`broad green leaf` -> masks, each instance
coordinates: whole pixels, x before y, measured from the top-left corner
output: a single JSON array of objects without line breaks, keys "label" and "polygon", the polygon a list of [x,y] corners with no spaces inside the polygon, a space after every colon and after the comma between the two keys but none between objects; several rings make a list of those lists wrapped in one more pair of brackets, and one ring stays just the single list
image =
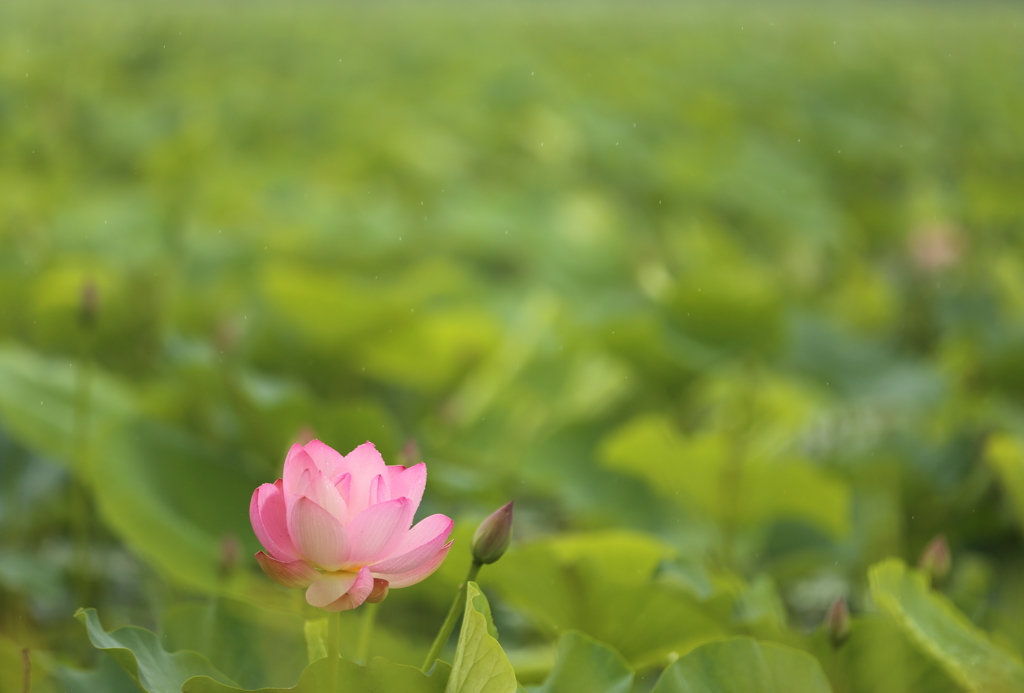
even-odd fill
[{"label": "broad green leaf", "polygon": [[[233,468],[231,458],[217,455],[183,432],[155,422],[136,420],[114,429],[96,441],[96,476],[103,482],[94,484],[93,491],[99,511],[107,525],[136,553],[162,574],[180,585],[208,593],[222,592],[241,598],[286,609],[293,603],[289,592],[279,589],[256,572],[237,569],[228,581],[220,573],[222,537],[229,532],[246,543],[253,541],[244,509],[255,486],[240,469]],[[196,484],[200,484],[204,492],[196,493]]]},{"label": "broad green leaf", "polygon": [[[85,430],[95,431],[133,414],[135,403],[130,390],[96,368],[75,361],[43,358],[24,348],[4,345],[0,350],[0,424],[26,447],[67,466],[75,464],[76,436],[85,436]],[[88,413],[84,411],[82,397],[88,391]]]},{"label": "broad green leaf", "polygon": [[1024,446],[1019,438],[1005,434],[992,435],[986,446],[985,455],[988,462],[996,471],[1009,499],[1016,516],[1019,528],[1024,532]]},{"label": "broad green leaf", "polygon": [[169,607],[163,611],[159,630],[162,644],[168,651],[189,650],[203,653],[218,670],[244,687],[292,685],[308,663],[303,635],[304,620],[299,615],[268,609],[256,604],[215,596],[198,603],[194,601]]},{"label": "broad green leaf", "polygon": [[818,662],[807,653],[770,642],[762,642],[749,638],[733,638],[702,645],[675,662],[663,672],[652,693],[831,693],[831,688]]},{"label": "broad green leaf", "polygon": [[467,587],[467,600],[455,656],[445,693],[511,693],[517,689],[517,683],[513,668],[497,640],[486,599],[475,582],[468,582]]},{"label": "broad green leaf", "polygon": [[1019,659],[991,642],[987,636],[970,622],[946,597],[930,590],[926,576],[918,571],[908,569],[904,563],[896,559],[889,559],[873,566],[869,572],[872,597],[879,608],[893,618],[915,645],[945,669],[953,679],[970,691],[981,693],[1011,693],[1024,690],[1024,666]]},{"label": "broad green leaf", "polygon": [[555,666],[542,685],[529,689],[533,693],[574,693],[579,690],[591,693],[629,693],[632,689],[634,673],[617,652],[605,645],[583,634],[569,631],[559,641]]},{"label": "broad green leaf", "polygon": [[[778,519],[795,519],[807,522],[838,536],[845,535],[849,525],[849,494],[845,484],[807,462],[788,458],[773,459],[757,456],[736,457],[735,435],[728,431],[712,431],[683,436],[661,415],[652,415],[634,419],[612,433],[603,443],[601,453],[605,466],[644,479],[655,491],[687,507],[695,507],[719,521],[734,521],[744,525],[756,525]],[[735,479],[734,484],[727,484],[726,479]]]},{"label": "broad green leaf", "polygon": [[130,677],[147,693],[179,693],[184,682],[193,676],[207,676],[224,684],[233,685],[232,681],[214,668],[204,656],[196,652],[182,651],[171,654],[164,650],[155,634],[145,629],[129,626],[110,632],[104,630],[94,609],[84,609],[76,612],[76,618],[85,625],[90,640],[94,647],[104,651],[119,664]]},{"label": "broad green leaf", "polygon": [[[337,660],[336,688],[331,692],[331,660],[325,657],[317,660],[305,668],[295,686],[286,688],[262,688],[257,690],[263,693],[443,693],[451,670],[447,664],[440,663],[429,676],[414,667],[395,663],[379,657],[373,658],[367,666],[362,666],[343,658]],[[181,690],[185,693],[236,693],[242,689],[224,684],[206,676],[198,676],[185,682]]]},{"label": "broad green leaf", "polygon": [[[360,346],[359,362],[365,363],[366,373],[392,384],[429,393],[435,392],[449,385],[455,376],[475,361],[489,352],[497,340],[500,326],[490,313],[478,309],[454,308],[445,310],[416,311],[415,320],[382,334],[375,339],[365,340]],[[415,359],[408,358],[410,354],[417,354]]]},{"label": "broad green leaf", "polygon": [[507,557],[488,569],[488,579],[508,602],[528,614],[539,627],[553,638],[565,630],[578,630],[612,647],[636,668],[657,665],[673,652],[685,651],[706,640],[727,635],[728,609],[698,599],[691,590],[654,580],[654,573],[660,562],[671,555],[672,550],[652,538],[636,533],[614,531],[556,537],[512,550]]},{"label": "broad green leaf", "polygon": [[93,670],[84,671],[65,667],[58,667],[51,676],[59,683],[61,693],[139,693],[139,686],[133,678],[110,656],[102,656],[97,667]]},{"label": "broad green leaf", "polygon": [[962,690],[935,661],[921,653],[908,639],[907,635],[888,617],[883,614],[872,613],[853,619],[850,638],[837,649],[823,630],[807,641],[807,650],[818,659],[837,691],[845,693],[960,693]]}]

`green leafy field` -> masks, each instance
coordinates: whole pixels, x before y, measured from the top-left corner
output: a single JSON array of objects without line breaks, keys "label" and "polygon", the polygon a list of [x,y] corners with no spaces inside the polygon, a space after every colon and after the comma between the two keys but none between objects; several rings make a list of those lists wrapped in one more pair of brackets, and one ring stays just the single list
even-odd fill
[{"label": "green leafy field", "polygon": [[[312,693],[328,690],[481,693],[784,691],[862,693],[1024,691],[1024,10],[1008,5],[448,3],[14,2],[0,3],[0,692],[22,691],[22,649],[31,657],[34,691],[219,693],[268,687]],[[278,477],[289,444],[312,435],[343,452],[372,439],[390,465],[425,460],[430,474],[419,516],[440,512],[456,519],[453,552],[433,578],[387,596],[366,658],[358,653],[362,610],[342,613],[341,670],[330,668],[321,613],[259,571],[247,509],[253,489]],[[469,540],[479,520],[510,499],[516,499],[514,547],[471,585],[464,627],[428,677],[418,667],[470,562]],[[933,583],[913,565],[935,535],[949,538],[952,573]],[[836,649],[820,624],[836,597],[851,603],[850,640]]]}]

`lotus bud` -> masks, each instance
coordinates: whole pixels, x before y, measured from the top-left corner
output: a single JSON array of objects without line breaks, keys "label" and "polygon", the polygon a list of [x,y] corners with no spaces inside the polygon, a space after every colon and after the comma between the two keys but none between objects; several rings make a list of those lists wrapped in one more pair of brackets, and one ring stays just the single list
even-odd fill
[{"label": "lotus bud", "polygon": [[472,553],[474,562],[484,565],[496,562],[505,552],[510,544],[512,535],[513,501],[510,501],[486,518],[479,526],[472,539]]},{"label": "lotus bud", "polygon": [[839,597],[833,603],[827,612],[824,624],[826,630],[833,647],[838,648],[846,641],[849,636],[851,628],[850,619],[850,613],[846,602],[843,597]]},{"label": "lotus bud", "polygon": [[373,586],[371,592],[366,598],[366,602],[375,604],[381,602],[387,597],[389,590],[389,581],[381,578],[374,578]]},{"label": "lotus bud", "polygon": [[82,285],[81,289],[79,309],[79,315],[80,323],[84,328],[89,329],[93,328],[96,322],[99,306],[99,299],[97,286],[91,280]]},{"label": "lotus bud", "polygon": [[918,564],[919,568],[929,575],[933,584],[941,584],[949,574],[951,567],[951,552],[945,536],[940,534],[931,540],[922,552]]}]

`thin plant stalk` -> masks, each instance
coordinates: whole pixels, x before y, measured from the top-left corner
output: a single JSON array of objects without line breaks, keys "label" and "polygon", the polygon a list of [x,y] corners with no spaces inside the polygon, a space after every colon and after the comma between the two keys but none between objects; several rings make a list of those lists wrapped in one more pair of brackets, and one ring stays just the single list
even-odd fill
[{"label": "thin plant stalk", "polygon": [[379,604],[375,603],[369,603],[364,605],[364,611],[359,638],[356,658],[358,663],[366,665],[368,658],[372,636]]},{"label": "thin plant stalk", "polygon": [[327,690],[332,692],[337,690],[340,659],[340,650],[341,628],[340,612],[329,612],[328,617],[327,650],[328,662],[328,686]]},{"label": "thin plant stalk", "polygon": [[32,686],[32,673],[31,652],[29,648],[23,648],[21,651],[22,667],[22,685],[21,689],[22,693],[30,693]]},{"label": "thin plant stalk", "polygon": [[74,557],[76,594],[80,606],[88,606],[89,596],[90,539],[89,496],[87,482],[88,446],[88,433],[91,410],[92,363],[83,349],[82,358],[76,370],[75,401],[72,435],[72,461],[73,473],[70,508],[74,541]]},{"label": "thin plant stalk", "polygon": [[428,672],[434,661],[438,658],[449,639],[459,618],[464,610],[466,597],[466,586],[468,582],[475,580],[483,564],[475,561],[471,565],[466,578],[459,587],[446,618],[431,647],[421,668],[424,673]]}]

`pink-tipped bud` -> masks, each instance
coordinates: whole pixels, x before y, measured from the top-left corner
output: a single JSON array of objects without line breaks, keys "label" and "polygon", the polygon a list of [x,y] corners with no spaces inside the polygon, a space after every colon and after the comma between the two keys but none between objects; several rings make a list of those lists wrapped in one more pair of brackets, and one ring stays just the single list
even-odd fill
[{"label": "pink-tipped bud", "polygon": [[917,566],[931,577],[933,584],[942,583],[949,574],[951,567],[951,552],[945,536],[940,534],[931,540],[922,552]]},{"label": "pink-tipped bud", "polygon": [[373,586],[372,590],[366,600],[366,602],[375,604],[381,602],[387,597],[389,590],[389,581],[379,578],[374,578]]},{"label": "pink-tipped bud", "polygon": [[472,553],[474,562],[485,565],[494,563],[504,554],[510,544],[512,533],[513,507],[514,501],[510,501],[486,518],[479,526],[472,539]]},{"label": "pink-tipped bud", "polygon": [[826,615],[824,625],[827,633],[831,642],[835,648],[839,647],[846,641],[850,634],[851,627],[850,614],[846,601],[843,597],[839,597],[833,602]]},{"label": "pink-tipped bud", "polygon": [[99,307],[99,301],[98,288],[91,280],[82,285],[80,294],[79,317],[82,327],[89,329],[93,328],[97,319]]}]

